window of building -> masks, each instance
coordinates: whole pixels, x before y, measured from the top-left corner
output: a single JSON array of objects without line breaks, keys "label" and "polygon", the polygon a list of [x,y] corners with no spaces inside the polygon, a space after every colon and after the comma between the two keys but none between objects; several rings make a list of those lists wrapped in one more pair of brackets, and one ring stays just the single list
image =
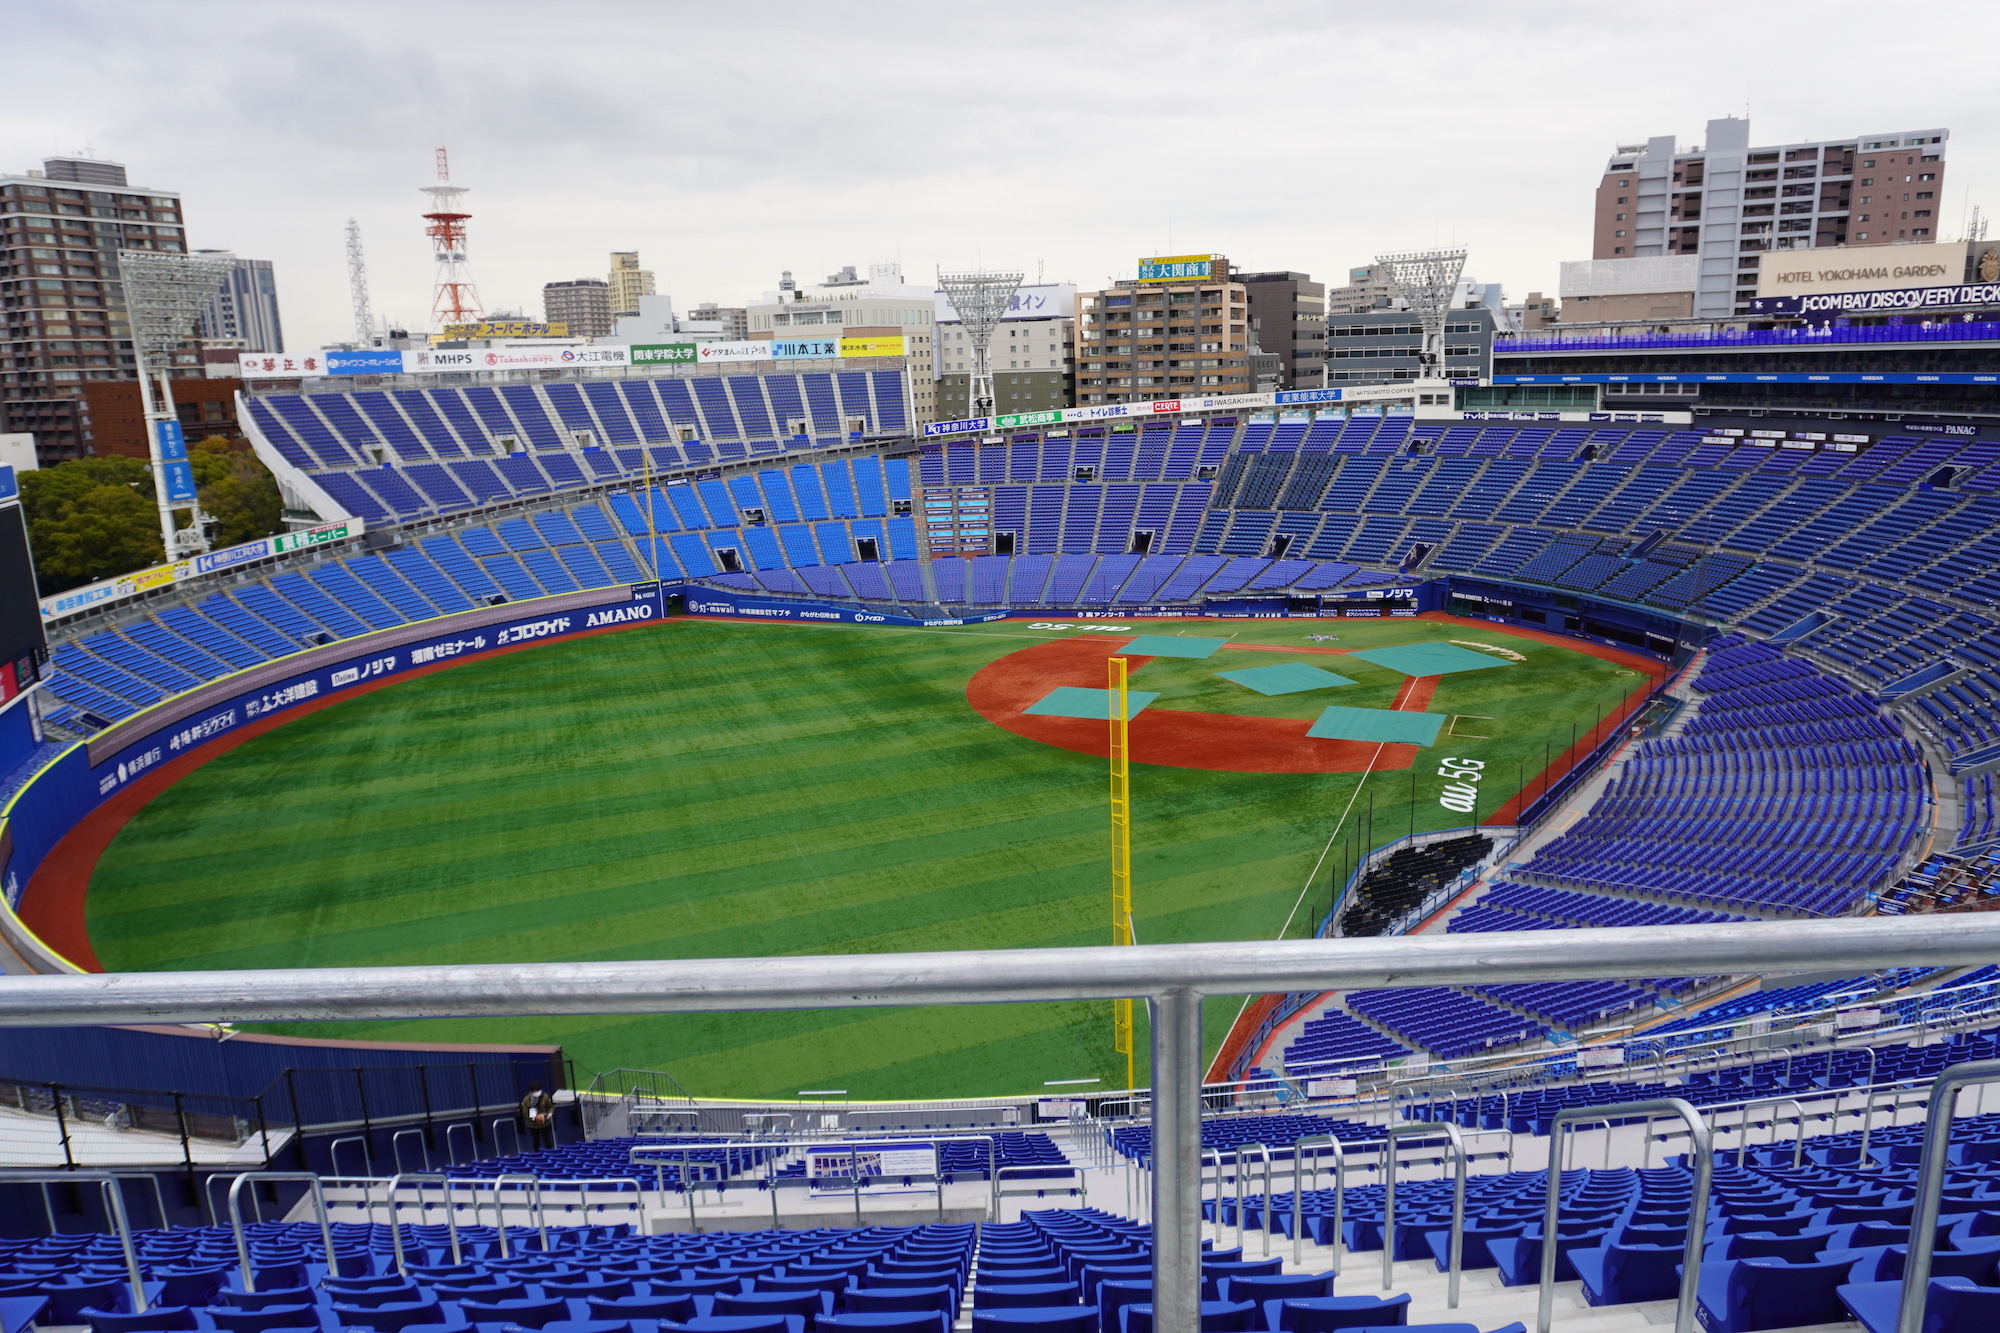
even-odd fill
[{"label": "window of building", "polygon": [[1616,246],[1614,249],[1614,254],[1621,254],[1625,253],[1625,247],[1621,246]]}]

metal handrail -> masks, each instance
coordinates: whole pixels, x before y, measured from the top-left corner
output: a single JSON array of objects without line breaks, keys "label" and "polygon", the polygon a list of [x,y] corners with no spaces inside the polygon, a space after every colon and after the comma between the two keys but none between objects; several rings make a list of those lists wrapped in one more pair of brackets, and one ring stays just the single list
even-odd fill
[{"label": "metal handrail", "polygon": [[[1266,1189],[1265,1210],[1268,1219],[1271,1167],[1269,1147],[1261,1142],[1248,1141],[1235,1145],[1233,1157],[1236,1224],[1236,1243],[1239,1250],[1243,1247],[1245,1226],[1244,1190],[1244,1156],[1248,1150],[1255,1149],[1263,1165]],[[1267,1228],[1264,1232],[1267,1256],[1269,1232]]]},{"label": "metal handrail", "polygon": [[1448,1272],[1448,1308],[1456,1309],[1459,1303],[1465,1196],[1467,1181],[1467,1158],[1459,1125],[1448,1123],[1414,1123],[1388,1126],[1385,1130],[1384,1195],[1382,1285],[1385,1290],[1393,1286],[1395,1185],[1397,1160],[1395,1153],[1395,1139],[1417,1135],[1432,1137],[1442,1132],[1447,1141],[1454,1160],[1454,1188]]},{"label": "metal handrail", "polygon": [[1559,1237],[1560,1172],[1555,1168],[1561,1135],[1566,1124],[1573,1121],[1677,1114],[1688,1126],[1694,1181],[1682,1261],[1674,1333],[1689,1333],[1694,1320],[1714,1157],[1711,1133],[1702,1113],[1682,1098],[1665,1098],[1595,1107],[1559,1110],[1552,1120],[1545,1210],[1541,1233],[1541,1259],[1536,1333],[1550,1333]]},{"label": "metal handrail", "polygon": [[529,1186],[531,1214],[539,1230],[542,1253],[550,1252],[551,1247],[542,1195],[542,1181],[540,1177],[524,1172],[520,1173],[502,1173],[491,1180],[499,1248],[502,1259],[511,1257],[506,1225],[505,1210],[500,1191],[503,1183],[524,1182]]},{"label": "metal handrail", "polygon": [[[205,972],[97,973],[0,977],[0,1027],[274,1021],[284,1022],[526,1014],[564,1016],[1146,998],[1151,1014],[1154,1301],[1157,1333],[1197,1333],[1199,1322],[1199,1114],[1203,1102],[1201,1005],[1205,996],[1615,978],[1649,974],[1665,956],[1694,976],[1984,964],[2000,954],[2000,916],[1971,914],[1428,936],[922,953]],[[1692,1282],[1700,1263],[1691,1257],[1685,1282]],[[1680,1317],[1691,1318],[1691,1289]]]},{"label": "metal handrail", "polygon": [[331,1234],[330,1223],[319,1176],[311,1172],[280,1172],[258,1171],[241,1173],[232,1178],[227,1197],[227,1207],[245,1291],[255,1293],[254,1274],[240,1207],[240,1192],[245,1184],[252,1181],[292,1181],[308,1183],[320,1224],[326,1257],[328,1277],[338,1277],[337,1257]]},{"label": "metal handrail", "polygon": [[1965,1086],[2000,1081],[2000,1059],[1965,1062],[1945,1069],[1933,1081],[1926,1109],[1926,1122],[1913,1205],[1895,1333],[1922,1333],[1942,1191],[1958,1094]]},{"label": "metal handrail", "polygon": [[425,1132],[422,1128],[413,1127],[394,1132],[391,1137],[392,1163],[399,1172],[402,1168],[401,1153],[402,1140],[410,1136],[415,1136],[419,1148],[421,1169],[426,1172],[430,1172],[429,1150],[424,1138]]},{"label": "metal handrail", "polygon": [[[1802,1162],[1805,1133],[1805,1111],[1799,1099],[1788,1096],[1781,1096],[1743,1102],[1739,1107],[1738,1143],[1735,1167],[1742,1169],[1747,1154],[1750,1119],[1749,1114],[1752,1107],[1769,1105],[1775,1107],[1789,1105],[1795,1113],[1794,1155],[1791,1169],[1798,1170]],[[1773,1141],[1775,1146],[1778,1123],[1776,1116],[1772,1118]]]},{"label": "metal handrail", "polygon": [[99,1185],[108,1215],[119,1238],[126,1265],[134,1313],[144,1314],[148,1308],[143,1275],[132,1238],[132,1233],[117,1176],[108,1171],[44,1171],[0,1169],[0,1183],[71,1184],[94,1181]]},{"label": "metal handrail", "polygon": [[405,1181],[416,1181],[418,1203],[421,1213],[424,1184],[435,1182],[441,1186],[444,1197],[444,1210],[453,1264],[463,1263],[461,1248],[451,1198],[452,1178],[441,1173],[399,1173],[389,1178],[387,1196],[393,1253],[397,1271],[406,1275],[408,1271],[400,1230],[400,1201],[397,1193]]}]

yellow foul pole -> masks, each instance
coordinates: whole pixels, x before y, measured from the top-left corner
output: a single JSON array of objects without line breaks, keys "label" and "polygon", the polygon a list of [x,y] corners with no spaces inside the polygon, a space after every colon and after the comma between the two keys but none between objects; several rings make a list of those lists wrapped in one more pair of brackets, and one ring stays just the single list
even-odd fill
[{"label": "yellow foul pole", "polygon": [[[1113,945],[1124,946],[1133,944],[1131,886],[1128,660],[1113,656],[1108,663],[1111,857],[1111,882]],[[1136,1082],[1133,1028],[1133,1000],[1126,998],[1113,1001],[1114,1051],[1126,1057],[1126,1088],[1132,1088]]]}]

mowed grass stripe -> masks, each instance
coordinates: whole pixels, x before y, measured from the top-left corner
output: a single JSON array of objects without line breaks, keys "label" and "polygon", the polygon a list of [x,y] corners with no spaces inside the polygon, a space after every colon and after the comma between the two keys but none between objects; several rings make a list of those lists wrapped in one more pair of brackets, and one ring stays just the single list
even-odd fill
[{"label": "mowed grass stripe", "polygon": [[[964,683],[980,665],[1025,646],[1016,636],[896,635],[861,629],[676,623],[493,658],[349,701],[251,741],[178,784],[130,823],[104,860],[88,903],[94,937],[107,966],[191,968],[713,956],[1099,944],[1109,936],[1103,762],[991,728],[965,705]],[[1108,1046],[1108,1005],[1076,1004],[945,1009],[299,1025],[303,1035],[560,1044],[582,1069],[666,1067],[707,1095],[790,1095],[809,1086],[848,1086],[857,1096],[902,1097],[1032,1090],[1048,1077],[1124,1077]],[[1359,777],[1229,774],[1141,766],[1134,772],[1138,934],[1144,942],[1275,936]],[[1479,753],[1511,762],[1567,735],[1572,703],[1600,686],[1585,664],[1567,675],[1552,665],[1545,688],[1520,675],[1467,689],[1456,709],[1499,713],[1498,695],[1531,701],[1512,734]],[[1409,826],[1406,777],[1371,778],[1382,828]],[[1343,646],[1382,646],[1413,626],[1342,624]],[[1415,825],[1458,823],[1421,790]],[[1295,624],[1247,627],[1243,637],[1282,643]],[[1218,1038],[1235,1004],[1215,1000],[1207,1021]]]}]

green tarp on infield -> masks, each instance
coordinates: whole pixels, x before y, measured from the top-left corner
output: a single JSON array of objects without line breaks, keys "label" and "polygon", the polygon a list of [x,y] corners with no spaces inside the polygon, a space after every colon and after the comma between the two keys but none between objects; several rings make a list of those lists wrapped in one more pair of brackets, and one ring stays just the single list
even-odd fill
[{"label": "green tarp on infield", "polygon": [[1442,714],[1330,706],[1324,710],[1308,731],[1308,735],[1316,738],[1408,744],[1428,746],[1433,744],[1446,716]]},{"label": "green tarp on infield", "polygon": [[[1109,721],[1112,715],[1111,690],[1075,687],[1058,687],[1022,712],[1029,714]],[[1138,715],[1146,706],[1159,697],[1157,692],[1127,691],[1127,721]]]},{"label": "green tarp on infield", "polygon": [[1206,658],[1229,643],[1228,639],[1149,634],[1139,636],[1117,652],[1121,655],[1137,655],[1197,659]]},{"label": "green tarp on infield", "polygon": [[1352,680],[1304,663],[1291,662],[1219,672],[1217,675],[1267,696],[1276,696],[1353,684]]},{"label": "green tarp on infield", "polygon": [[1418,677],[1449,674],[1504,666],[1508,664],[1491,656],[1447,644],[1427,643],[1357,651],[1349,655],[1410,676]]}]

